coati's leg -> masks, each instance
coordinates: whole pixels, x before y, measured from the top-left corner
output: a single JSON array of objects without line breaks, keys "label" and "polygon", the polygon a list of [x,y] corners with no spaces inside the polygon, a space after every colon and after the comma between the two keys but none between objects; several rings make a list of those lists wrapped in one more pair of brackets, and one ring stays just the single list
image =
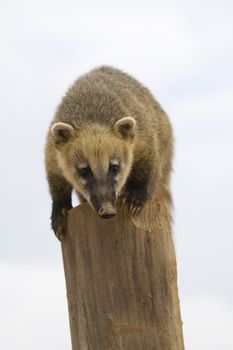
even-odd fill
[{"label": "coati's leg", "polygon": [[127,180],[124,193],[125,201],[129,206],[130,210],[133,214],[138,212],[143,206],[152,196],[157,190],[160,184],[161,178],[161,166],[157,160],[157,156],[152,152],[148,152],[150,156],[142,154],[142,157],[135,162],[131,170],[128,180]]},{"label": "coati's leg", "polygon": [[124,195],[126,203],[128,204],[131,211],[133,212],[138,210],[144,205],[147,200],[149,196],[148,186],[149,180],[150,175],[149,177],[148,165],[147,168],[143,165],[143,160],[138,160],[138,162],[134,164],[129,177],[126,183]]},{"label": "coati's leg", "polygon": [[66,215],[68,210],[72,208],[71,193],[72,195],[72,186],[62,177],[56,174],[52,173],[48,173],[48,179],[50,191],[52,198],[52,204],[51,225],[53,230],[58,239],[61,240],[66,228]]}]

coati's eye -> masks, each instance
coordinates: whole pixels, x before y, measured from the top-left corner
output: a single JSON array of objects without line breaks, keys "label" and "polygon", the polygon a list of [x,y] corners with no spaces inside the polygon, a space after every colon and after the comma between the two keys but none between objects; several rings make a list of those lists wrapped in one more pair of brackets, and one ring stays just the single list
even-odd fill
[{"label": "coati's eye", "polygon": [[119,164],[111,164],[110,162],[109,169],[109,173],[116,174],[118,173],[120,168]]},{"label": "coati's eye", "polygon": [[84,167],[79,169],[78,170],[79,177],[80,176],[84,178],[86,178],[91,175],[91,169],[88,167]]}]

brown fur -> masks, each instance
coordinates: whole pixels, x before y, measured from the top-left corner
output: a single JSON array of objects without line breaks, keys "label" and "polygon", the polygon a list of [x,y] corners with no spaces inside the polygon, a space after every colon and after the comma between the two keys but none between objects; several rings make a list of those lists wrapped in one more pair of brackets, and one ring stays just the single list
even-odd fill
[{"label": "brown fur", "polygon": [[[68,91],[58,108],[51,125],[58,123],[65,123],[73,127],[59,133],[59,124],[56,136],[49,131],[45,150],[47,175],[51,194],[53,201],[52,226],[58,236],[61,236],[65,228],[65,221],[62,217],[62,213],[71,208],[71,192],[73,188],[79,193],[80,197],[90,201],[90,194],[85,191],[82,180],[78,181],[75,172],[75,166],[81,166],[84,161],[88,163],[90,159],[92,169],[99,185],[102,178],[107,176],[110,158],[119,159],[123,163],[122,168],[118,176],[118,182],[116,192],[116,197],[121,196],[134,209],[140,208],[150,198],[165,189],[169,188],[169,181],[171,169],[173,141],[171,126],[167,116],[148,90],[137,81],[128,75],[116,69],[109,67],[100,67],[79,78]],[[117,128],[115,123],[123,117],[133,117],[136,122],[136,130],[130,132],[126,125]],[[102,185],[102,195],[107,192]]]}]

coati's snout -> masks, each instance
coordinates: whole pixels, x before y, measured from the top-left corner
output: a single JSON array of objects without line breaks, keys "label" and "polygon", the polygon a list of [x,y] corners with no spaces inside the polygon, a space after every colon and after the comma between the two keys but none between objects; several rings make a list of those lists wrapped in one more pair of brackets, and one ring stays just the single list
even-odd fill
[{"label": "coati's snout", "polygon": [[115,191],[113,187],[111,187],[111,184],[105,184],[105,186],[95,186],[95,190],[92,193],[89,200],[92,206],[100,217],[106,219],[110,218],[116,215],[116,195]]},{"label": "coati's snout", "polygon": [[106,203],[99,209],[98,214],[101,218],[108,219],[116,215],[116,208],[114,208],[110,203]]}]

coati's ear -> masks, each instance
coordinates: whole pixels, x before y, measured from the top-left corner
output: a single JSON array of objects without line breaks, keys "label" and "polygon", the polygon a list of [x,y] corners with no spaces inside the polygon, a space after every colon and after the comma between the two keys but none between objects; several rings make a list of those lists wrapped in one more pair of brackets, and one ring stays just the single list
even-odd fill
[{"label": "coati's ear", "polygon": [[134,118],[130,117],[123,117],[114,124],[114,131],[116,135],[120,137],[125,139],[132,138],[135,134],[136,125],[136,121]]},{"label": "coati's ear", "polygon": [[52,126],[50,131],[56,142],[57,143],[66,143],[71,137],[73,135],[74,129],[71,125],[65,123],[59,122],[57,123],[56,123]]}]

